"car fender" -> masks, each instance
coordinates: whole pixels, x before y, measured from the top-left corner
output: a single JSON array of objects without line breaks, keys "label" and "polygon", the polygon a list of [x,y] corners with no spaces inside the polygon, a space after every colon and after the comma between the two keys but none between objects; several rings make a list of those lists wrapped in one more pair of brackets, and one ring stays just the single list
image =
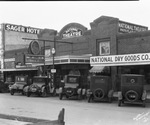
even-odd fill
[{"label": "car fender", "polygon": [[25,86],[23,89],[24,92],[28,92],[29,90],[29,86]]},{"label": "car fender", "polygon": [[44,92],[44,89],[47,87],[43,86],[42,86],[41,92]]},{"label": "car fender", "polygon": [[89,89],[86,90],[86,95],[89,96],[92,94],[92,91]]},{"label": "car fender", "polygon": [[122,100],[123,96],[122,98],[122,92],[118,92],[118,100]]},{"label": "car fender", "polygon": [[108,95],[108,97],[113,97],[114,90],[109,90]]},{"label": "car fender", "polygon": [[146,90],[144,90],[142,96],[142,100],[146,100],[147,96],[147,94]]},{"label": "car fender", "polygon": [[10,90],[15,89],[17,89],[17,86],[15,85],[11,85],[13,86],[10,86],[9,90],[10,88]]},{"label": "car fender", "polygon": [[82,89],[82,95],[85,95],[86,93],[86,89]]},{"label": "car fender", "polygon": [[77,91],[78,94],[81,94],[81,90],[83,89],[79,88]]},{"label": "car fender", "polygon": [[59,89],[59,93],[62,93],[63,92],[63,88],[61,86]]}]

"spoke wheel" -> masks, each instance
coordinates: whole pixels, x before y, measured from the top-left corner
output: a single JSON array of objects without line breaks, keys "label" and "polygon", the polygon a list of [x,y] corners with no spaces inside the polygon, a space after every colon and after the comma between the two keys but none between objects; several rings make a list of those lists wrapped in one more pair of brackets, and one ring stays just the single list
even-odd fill
[{"label": "spoke wheel", "polygon": [[42,91],[42,96],[45,97],[47,96],[47,93],[45,88],[43,92]]},{"label": "spoke wheel", "polygon": [[59,95],[59,99],[62,100],[63,96],[63,94],[61,92]]},{"label": "spoke wheel", "polygon": [[14,90],[10,90],[10,94],[13,95],[14,95]]},{"label": "spoke wheel", "polygon": [[97,89],[93,92],[95,93],[93,93],[95,98],[98,99],[102,99],[104,96],[104,91],[100,88]]}]

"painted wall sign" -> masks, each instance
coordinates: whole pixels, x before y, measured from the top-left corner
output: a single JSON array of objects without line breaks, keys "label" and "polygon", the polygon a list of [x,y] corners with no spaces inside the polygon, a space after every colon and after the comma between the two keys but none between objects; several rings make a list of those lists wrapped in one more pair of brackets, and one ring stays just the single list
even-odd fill
[{"label": "painted wall sign", "polygon": [[25,57],[25,63],[44,63],[44,55],[30,55],[26,54]]},{"label": "painted wall sign", "polygon": [[39,34],[40,33],[40,29],[29,27],[27,27],[19,25],[9,24],[5,24],[5,30],[10,31],[20,32],[34,34]]},{"label": "painted wall sign", "polygon": [[83,34],[81,29],[73,27],[72,27],[68,29],[64,32],[63,31],[62,38],[64,39],[69,38],[82,36],[82,34]]},{"label": "painted wall sign", "polygon": [[148,27],[137,25],[125,22],[121,21],[118,22],[119,32],[122,33],[127,33],[136,32],[147,31],[148,29]]},{"label": "painted wall sign", "polygon": [[103,56],[96,56],[90,57],[90,62],[91,66],[119,66],[123,65],[121,66],[130,65],[136,65],[149,64],[150,62],[150,53],[141,53],[137,54],[133,54],[119,55]]}]

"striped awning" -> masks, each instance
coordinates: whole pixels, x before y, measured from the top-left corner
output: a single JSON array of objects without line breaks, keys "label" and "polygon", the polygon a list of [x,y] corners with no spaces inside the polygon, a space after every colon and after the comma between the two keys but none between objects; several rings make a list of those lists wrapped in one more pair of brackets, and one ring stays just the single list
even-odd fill
[{"label": "striped awning", "polygon": [[89,72],[94,73],[100,73],[104,70],[105,66],[93,66],[89,71]]}]

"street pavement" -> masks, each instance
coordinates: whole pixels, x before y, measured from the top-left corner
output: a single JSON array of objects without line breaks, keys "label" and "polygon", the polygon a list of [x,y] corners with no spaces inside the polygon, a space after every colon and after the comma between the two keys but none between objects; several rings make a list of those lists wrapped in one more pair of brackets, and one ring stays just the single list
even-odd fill
[{"label": "street pavement", "polygon": [[[19,94],[16,94],[12,96],[8,93],[0,93],[0,114],[20,116],[21,117],[26,117],[39,119],[48,120],[56,120],[58,119],[58,115],[61,109],[64,108],[65,110],[65,125],[142,125],[149,125],[150,123],[150,101],[146,102],[146,107],[144,108],[140,105],[124,105],[120,107],[117,106],[117,100],[112,103],[102,102],[103,103],[97,102],[87,103],[87,100],[74,100],[76,99],[69,100],[65,99],[61,100],[60,101],[58,97],[49,97],[45,98],[34,96],[29,97],[23,96]],[[0,118],[0,125],[27,125],[31,123],[33,122],[31,122],[21,121],[8,119]],[[43,125],[49,125],[44,123],[43,121]],[[150,99],[150,95],[148,95],[149,100]]]}]

